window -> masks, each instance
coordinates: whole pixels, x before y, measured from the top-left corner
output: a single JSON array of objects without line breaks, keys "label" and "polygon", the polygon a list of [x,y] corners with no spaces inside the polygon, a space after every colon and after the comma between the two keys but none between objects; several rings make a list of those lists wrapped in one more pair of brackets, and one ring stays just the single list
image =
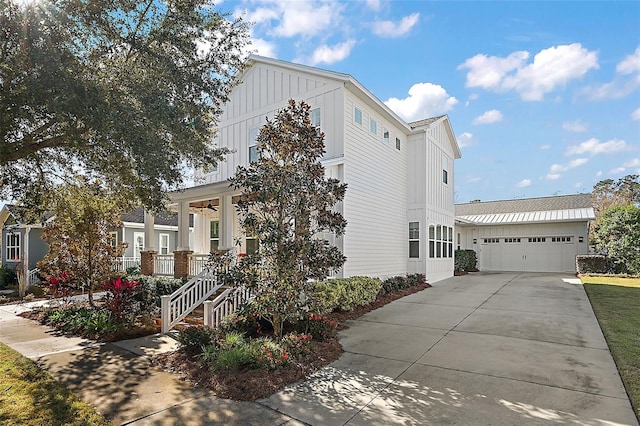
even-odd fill
[{"label": "window", "polygon": [[169,244],[170,238],[169,234],[163,233],[162,232],[159,236],[159,254],[164,255],[169,254]]},{"label": "window", "polygon": [[109,233],[109,242],[111,246],[111,247],[116,248],[118,243],[118,233],[117,231],[113,231]]},{"label": "window", "polygon": [[359,108],[355,107],[354,110],[354,120],[356,124],[362,125],[362,112]]},{"label": "window", "polygon": [[546,237],[534,237],[532,238],[528,238],[528,242],[533,243],[542,243],[546,242]]},{"label": "window", "polygon": [[395,140],[396,145],[396,149],[399,150],[401,149],[401,143],[400,139],[396,137]]},{"label": "window", "polygon": [[214,251],[219,249],[219,221],[211,221],[210,224],[210,251]]},{"label": "window", "polygon": [[521,242],[521,238],[505,238],[505,243],[519,243]]},{"label": "window", "polygon": [[488,244],[492,244],[499,243],[499,238],[484,238],[483,241],[483,243]]},{"label": "window", "polygon": [[321,125],[321,113],[320,108],[315,108],[310,111],[310,120],[311,124],[315,127],[320,127]]},{"label": "window", "polygon": [[457,249],[460,250],[461,246],[461,233],[457,233]]},{"label": "window", "polygon": [[388,144],[390,141],[390,134],[388,129],[384,128],[383,129],[383,141]]},{"label": "window", "polygon": [[435,255],[435,226],[430,224],[429,229],[429,257],[434,259]]},{"label": "window", "polygon": [[443,169],[442,178],[443,183],[448,184],[448,159],[447,157],[443,155],[442,158],[442,171]]},{"label": "window", "polygon": [[419,258],[420,251],[419,247],[420,243],[419,236],[419,222],[409,222],[409,258]]},{"label": "window", "polygon": [[453,257],[453,228],[451,227],[449,227],[448,238],[448,257],[451,258]]},{"label": "window", "polygon": [[259,245],[258,239],[254,237],[248,237],[247,235],[246,242],[246,254],[248,255],[252,255],[257,253]]},{"label": "window", "polygon": [[258,161],[259,156],[258,152],[257,143],[257,139],[259,132],[259,128],[253,128],[249,130],[249,134],[248,139],[249,137],[248,158],[250,163]]},{"label": "window", "polygon": [[21,233],[6,233],[6,261],[11,262],[19,262],[21,259]]},{"label": "window", "polygon": [[573,237],[552,237],[552,242],[563,242],[570,243],[572,238]]},{"label": "window", "polygon": [[377,134],[377,122],[372,118],[370,118],[370,133],[375,134],[373,135]]},{"label": "window", "polygon": [[144,233],[138,232],[134,232],[134,258],[139,259],[140,257],[140,252],[144,250],[145,244],[145,237]]},{"label": "window", "polygon": [[442,240],[442,226],[437,224],[436,229],[436,258],[441,258],[442,256],[442,246],[441,244]]}]

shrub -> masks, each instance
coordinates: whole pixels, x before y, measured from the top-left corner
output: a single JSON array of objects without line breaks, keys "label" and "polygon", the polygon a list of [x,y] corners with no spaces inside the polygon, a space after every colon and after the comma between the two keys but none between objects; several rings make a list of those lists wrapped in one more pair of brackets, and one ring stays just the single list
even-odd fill
[{"label": "shrub", "polygon": [[121,329],[122,325],[113,319],[109,310],[105,309],[97,309],[82,307],[70,307],[65,309],[61,309],[49,310],[45,312],[45,322],[57,329],[67,332],[84,336],[91,336],[97,334],[105,334],[117,331]]},{"label": "shrub", "polygon": [[409,274],[406,276],[396,276],[388,278],[383,281],[380,293],[383,294],[388,294],[392,293],[419,285],[423,286],[427,284],[425,275],[417,273],[415,274]]},{"label": "shrub", "polygon": [[141,307],[135,300],[136,296],[141,292],[140,283],[139,281],[130,280],[120,277],[109,279],[104,286],[106,294],[103,298],[104,305],[111,313],[113,319],[123,324],[133,323],[137,317],[145,311]]},{"label": "shrub", "polygon": [[3,289],[9,286],[16,285],[17,283],[17,276],[14,269],[4,267],[0,267],[0,289]]},{"label": "shrub", "polygon": [[247,366],[255,368],[273,370],[281,368],[290,362],[290,356],[286,349],[281,345],[267,337],[262,337],[251,340],[249,344],[250,351],[252,358]]},{"label": "shrub", "polygon": [[311,308],[315,312],[324,315],[333,312],[339,305],[339,296],[340,292],[337,288],[341,280],[331,280],[327,281],[322,281],[314,283],[314,289],[312,297]]},{"label": "shrub", "polygon": [[467,249],[465,250],[455,250],[454,259],[454,272],[468,272],[477,271],[477,253],[473,250]]},{"label": "shrub", "polygon": [[238,332],[246,336],[255,336],[260,334],[261,330],[261,326],[256,314],[248,310],[243,310],[243,311],[232,313],[224,317],[219,324],[218,329],[221,333]]},{"label": "shrub", "polygon": [[578,274],[604,274],[609,272],[609,267],[608,262],[606,256],[602,255],[580,255],[576,256],[576,268]]},{"label": "shrub", "polygon": [[193,327],[189,327],[179,330],[176,339],[188,353],[194,354],[201,353],[205,347],[210,346],[214,340],[213,338],[215,331],[208,327],[202,327],[197,326]]},{"label": "shrub", "polygon": [[318,313],[323,314],[329,313],[337,309],[344,311],[349,311],[359,306],[363,306],[375,301],[381,287],[380,279],[361,276],[354,276],[346,279],[334,279],[324,282],[315,283],[312,299],[312,310]]},{"label": "shrub", "polygon": [[158,316],[161,303],[161,296],[171,294],[185,283],[185,280],[166,277],[156,277],[140,275],[127,275],[127,280],[132,280],[139,281],[140,290],[136,295],[134,299],[142,312],[146,312],[149,317]]},{"label": "shrub", "polygon": [[313,336],[309,334],[300,334],[292,331],[283,337],[280,343],[283,348],[290,354],[292,358],[299,359],[309,356],[312,352],[312,342]]},{"label": "shrub", "polygon": [[305,319],[295,324],[295,328],[297,332],[312,335],[315,340],[319,341],[323,341],[333,337],[336,335],[336,325],[333,321],[322,315],[310,313]]}]

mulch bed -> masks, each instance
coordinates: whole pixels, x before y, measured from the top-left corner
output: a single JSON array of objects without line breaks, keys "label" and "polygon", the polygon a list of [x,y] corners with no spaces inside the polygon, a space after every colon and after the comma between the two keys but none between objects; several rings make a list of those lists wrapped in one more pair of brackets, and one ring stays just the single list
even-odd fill
[{"label": "mulch bed", "polygon": [[[275,371],[255,370],[231,371],[216,372],[208,369],[183,350],[157,355],[152,359],[155,365],[164,370],[181,375],[181,379],[186,380],[197,386],[206,388],[212,391],[216,396],[227,399],[251,401],[267,397],[288,385],[304,379],[314,372],[338,359],[344,351],[337,338],[333,338],[323,342],[314,342],[315,346],[313,353],[303,361]],[[376,301],[348,312],[335,312],[326,316],[335,322],[338,330],[347,329],[346,321],[355,319],[369,312],[385,305],[395,300],[431,287],[428,283],[378,297]]]}]

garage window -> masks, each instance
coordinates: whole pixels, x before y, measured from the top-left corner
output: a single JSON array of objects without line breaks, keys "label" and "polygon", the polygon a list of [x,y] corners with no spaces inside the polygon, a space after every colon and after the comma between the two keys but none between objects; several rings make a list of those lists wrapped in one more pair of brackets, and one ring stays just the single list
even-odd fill
[{"label": "garage window", "polygon": [[499,243],[499,238],[485,238],[484,240],[483,238],[483,243],[488,244],[492,244]]},{"label": "garage window", "polygon": [[435,255],[435,226],[430,224],[429,229],[429,257],[434,259]]},{"label": "garage window", "polygon": [[552,237],[551,236],[552,242],[556,242],[558,243],[562,242],[563,243],[568,243],[572,242],[572,237]]},{"label": "garage window", "polygon": [[528,242],[533,243],[542,243],[546,242],[546,237],[531,237],[533,238],[528,238]]},{"label": "garage window", "polygon": [[521,242],[521,238],[505,238],[505,243],[519,243]]}]

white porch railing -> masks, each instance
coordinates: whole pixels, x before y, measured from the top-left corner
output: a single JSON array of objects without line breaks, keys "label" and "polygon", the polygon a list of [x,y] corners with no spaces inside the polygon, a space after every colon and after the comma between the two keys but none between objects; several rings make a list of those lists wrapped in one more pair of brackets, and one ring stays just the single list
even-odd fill
[{"label": "white porch railing", "polygon": [[167,276],[174,276],[174,254],[160,254],[155,256],[154,263],[154,275]]},{"label": "white porch railing", "polygon": [[166,333],[182,319],[191,312],[219,289],[223,285],[219,281],[216,273],[206,269],[191,279],[180,288],[170,295],[161,297],[161,325],[162,333]]},{"label": "white porch railing", "polygon": [[140,259],[135,257],[118,257],[114,262],[114,271],[126,271],[127,268],[134,267],[140,267]]},{"label": "white porch railing", "polygon": [[39,269],[35,268],[31,270],[28,270],[27,275],[27,287],[29,288],[33,286],[34,285],[41,283],[41,281],[39,275]]},{"label": "white porch railing", "polygon": [[189,257],[189,276],[195,276],[204,270],[207,264],[209,258],[209,254],[191,254]]},{"label": "white porch railing", "polygon": [[204,301],[204,325],[210,327],[216,328],[224,317],[236,311],[240,305],[251,301],[253,297],[249,289],[242,287],[236,288],[229,288],[219,295],[212,301]]}]

